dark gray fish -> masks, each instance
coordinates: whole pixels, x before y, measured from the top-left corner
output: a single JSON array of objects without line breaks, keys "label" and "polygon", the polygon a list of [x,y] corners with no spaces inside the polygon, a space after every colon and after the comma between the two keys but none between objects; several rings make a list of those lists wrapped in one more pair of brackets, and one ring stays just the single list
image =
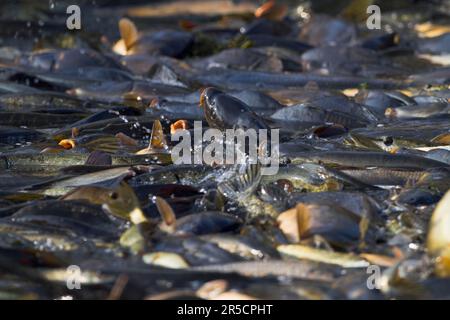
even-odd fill
[{"label": "dark gray fish", "polygon": [[342,151],[332,151],[330,152],[312,152],[308,153],[302,152],[286,155],[284,156],[292,161],[292,163],[300,163],[310,161],[346,167],[374,167],[397,168],[422,169],[432,168],[447,167],[445,163],[422,157],[410,155],[392,154],[381,152],[373,152],[351,151],[346,152]]},{"label": "dark gray fish", "polygon": [[147,34],[139,38],[129,49],[131,54],[143,53],[157,55],[161,55],[180,58],[184,55],[193,41],[193,37],[192,34],[186,32],[167,30],[163,30],[148,34]]},{"label": "dark gray fish", "polygon": [[361,217],[366,217],[375,218],[381,213],[381,208],[376,199],[375,199],[364,193],[359,192],[337,191],[329,191],[325,192],[301,193],[293,193],[289,199],[292,207],[298,202],[311,204],[316,203],[318,204],[323,203],[331,203],[346,209]]},{"label": "dark gray fish", "polygon": [[92,205],[87,202],[81,201],[57,201],[51,201],[39,202],[21,209],[14,214],[9,219],[11,222],[29,225],[39,226],[41,224],[51,227],[59,228],[61,230],[66,230],[69,234],[73,234],[81,236],[108,239],[118,238],[120,233],[121,225],[113,220],[102,210],[100,206]]},{"label": "dark gray fish", "polygon": [[[71,165],[83,165],[89,156],[89,154],[68,152],[66,153],[45,153],[37,154],[33,153],[7,154],[0,155],[0,168],[26,172],[30,171],[33,172],[56,172],[65,167]],[[164,162],[171,161],[169,154],[162,155],[155,154],[153,155],[112,155],[112,165],[143,165],[161,161]]]},{"label": "dark gray fish", "polygon": [[66,72],[69,70],[76,70],[82,67],[96,67],[100,66],[114,68],[121,68],[120,64],[111,58],[89,49],[69,49],[67,50],[51,50],[32,53],[29,57],[25,58],[22,63],[24,67],[30,67],[47,71],[60,72]]},{"label": "dark gray fish", "polygon": [[233,262],[242,261],[243,259],[237,255],[232,254],[227,251],[222,249],[215,244],[208,242],[197,237],[190,237],[186,238],[178,237],[172,237],[163,239],[154,245],[154,250],[178,253],[185,258],[189,265],[194,266],[229,263]]},{"label": "dark gray fish", "polygon": [[237,48],[235,49],[230,49],[222,51],[215,55],[206,58],[202,58],[192,61],[191,63],[194,68],[208,70],[214,68],[244,70],[271,72],[283,72],[283,64],[281,60],[274,56],[272,56],[250,49],[243,49]]},{"label": "dark gray fish", "polygon": [[200,235],[217,233],[234,231],[243,223],[240,219],[232,215],[219,212],[210,211],[208,212],[201,212],[188,215],[180,219],[177,219],[174,228],[174,233],[178,235]]},{"label": "dark gray fish", "polygon": [[311,105],[297,105],[283,108],[273,114],[272,114],[271,118],[277,120],[297,120],[302,122],[311,123],[333,123],[340,124],[344,126],[349,128],[353,128],[362,127],[368,124],[367,120],[359,118],[349,114],[338,111],[327,111]]},{"label": "dark gray fish", "polygon": [[329,281],[333,281],[335,277],[339,274],[339,268],[308,261],[297,261],[269,260],[267,261],[261,261],[239,262],[225,264],[215,265],[200,266],[192,268],[192,270],[208,272],[235,273],[249,277],[265,277],[272,276],[279,277],[300,278],[314,280]]},{"label": "dark gray fish", "polygon": [[28,112],[0,112],[0,126],[24,126],[32,128],[47,128],[51,127],[54,128],[64,126],[74,121],[80,120],[86,116],[82,113],[73,113],[69,115],[65,114],[38,113],[36,112],[32,113]]},{"label": "dark gray fish", "polygon": [[0,144],[7,144],[12,145],[16,144],[36,142],[40,141],[45,140],[46,136],[44,133],[31,129],[22,128],[18,127],[6,126],[0,126]]},{"label": "dark gray fish", "polygon": [[412,183],[416,182],[423,175],[424,171],[422,170],[404,170],[400,169],[378,168],[373,168],[371,169],[345,169],[341,170],[346,174],[359,180],[372,185],[376,185],[393,186],[398,185],[403,186],[408,183]]},{"label": "dark gray fish", "polygon": [[266,124],[264,120],[253,112],[250,107],[238,99],[226,94],[218,89],[212,88],[206,88],[202,93],[200,99],[200,103],[204,110],[206,119],[210,127],[221,129],[237,128],[248,129],[269,129],[268,125]]},{"label": "dark gray fish", "polygon": [[361,85],[366,85],[370,88],[379,89],[393,89],[405,87],[406,83],[395,80],[389,80],[365,77],[351,76],[329,76],[310,74],[290,74],[286,73],[280,74],[253,71],[221,70],[210,70],[207,75],[195,75],[193,77],[205,85],[234,90],[238,90],[247,89],[252,90],[296,88],[303,87],[309,82],[316,82],[320,88],[335,89],[341,89],[358,87]]}]

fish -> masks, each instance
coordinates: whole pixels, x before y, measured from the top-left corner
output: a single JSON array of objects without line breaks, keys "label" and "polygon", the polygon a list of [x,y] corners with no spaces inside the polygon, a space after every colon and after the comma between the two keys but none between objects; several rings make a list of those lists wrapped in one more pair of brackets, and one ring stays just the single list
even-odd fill
[{"label": "fish", "polygon": [[66,72],[69,70],[76,70],[82,67],[95,67],[99,66],[116,68],[120,68],[120,66],[116,61],[93,50],[87,49],[67,49],[65,50],[45,50],[32,53],[24,59],[23,64],[26,67],[30,67],[47,71],[60,72]]},{"label": "fish", "polygon": [[66,194],[76,188],[81,186],[94,185],[99,186],[117,183],[126,177],[133,176],[134,172],[129,167],[123,166],[125,167],[107,168],[94,168],[98,170],[91,173],[82,174],[74,177],[70,176],[62,177],[58,177],[42,183],[36,183],[23,188],[25,190],[52,196],[61,196]]},{"label": "fish", "polygon": [[303,259],[335,265],[340,266],[344,268],[365,268],[369,266],[369,262],[357,256],[351,254],[347,254],[336,252],[331,252],[324,250],[320,249],[316,249],[302,245],[291,244],[289,245],[282,245],[277,248],[281,253],[287,255],[292,256],[299,259]]},{"label": "fish", "polygon": [[294,164],[308,161],[325,163],[331,165],[360,168],[365,167],[399,168],[416,169],[422,169],[446,167],[445,163],[422,157],[410,155],[393,154],[381,152],[351,151],[346,152],[342,151],[334,151],[330,152],[325,152],[297,153],[287,156]]},{"label": "fish", "polygon": [[398,185],[403,186],[409,183],[413,183],[417,182],[424,173],[424,170],[411,170],[383,168],[372,168],[370,169],[345,169],[341,171],[346,174],[359,180],[372,185],[387,186],[391,186]]},{"label": "fish", "polygon": [[221,248],[230,252],[230,253],[237,254],[245,258],[250,260],[254,259],[263,260],[269,260],[273,258],[279,258],[278,252],[271,246],[264,242],[259,239],[255,239],[249,236],[244,235],[222,234],[210,234],[202,236],[204,240],[215,243],[217,245]]},{"label": "fish", "polygon": [[109,105],[94,101],[86,101],[78,99],[69,95],[57,92],[31,92],[27,94],[23,93],[19,94],[15,93],[5,94],[0,96],[0,103],[4,111],[22,111],[45,112],[63,112],[61,111],[76,113],[82,111],[88,113],[96,110],[109,108]]},{"label": "fish", "polygon": [[305,86],[309,82],[316,82],[319,86],[332,89],[341,89],[357,87],[363,84],[367,84],[370,88],[379,89],[399,89],[407,86],[406,84],[393,80],[385,80],[355,76],[329,76],[309,74],[281,74],[256,71],[228,70],[210,70],[207,76],[203,75],[194,75],[192,78],[206,85],[235,90],[242,90],[243,88],[251,90],[263,89],[268,90],[273,90],[287,88],[296,88]]},{"label": "fish", "polygon": [[47,136],[43,133],[36,130],[11,126],[0,126],[0,144],[19,144],[29,142],[37,142],[46,140]]},{"label": "fish", "polygon": [[[47,172],[55,172],[68,165],[80,165],[84,164],[89,156],[87,153],[69,153],[63,154],[43,153],[33,154],[22,153],[20,154],[2,154],[0,157],[0,168],[11,170],[20,170],[25,171],[38,172],[43,170]],[[170,155],[156,154],[150,156],[140,155],[129,156],[131,155],[112,155],[112,165],[130,165],[149,164],[154,161],[158,162],[158,159],[161,155],[161,160],[171,162]]]},{"label": "fish", "polygon": [[92,205],[83,201],[71,201],[63,202],[56,200],[49,200],[33,205],[29,205],[19,210],[9,217],[7,219],[15,223],[34,226],[41,224],[45,224],[50,229],[56,229],[65,232],[70,235],[78,236],[82,234],[88,237],[110,240],[118,237],[118,232],[121,226],[112,221],[103,211],[100,206]]},{"label": "fish", "polygon": [[150,106],[146,111],[153,113],[154,109],[161,112],[165,117],[174,118],[179,118],[189,120],[204,120],[204,114],[200,108],[198,108],[198,103],[190,103],[174,101],[169,101],[158,99],[153,99],[150,104]]},{"label": "fish", "polygon": [[183,54],[193,42],[193,36],[189,33],[180,31],[164,30],[149,34],[139,35],[137,28],[133,22],[126,18],[122,18],[119,22],[119,29],[125,49],[126,54],[134,54],[141,53],[154,54],[175,57],[181,57]]},{"label": "fish", "polygon": [[361,127],[369,123],[363,119],[359,119],[356,117],[337,111],[328,111],[309,105],[298,105],[294,106],[283,108],[271,115],[271,118],[276,120],[279,119],[298,119],[301,121],[319,124],[324,123],[334,123],[343,125],[344,127],[353,128]]},{"label": "fish", "polygon": [[[361,217],[335,203],[333,204],[324,202],[322,203],[312,203],[306,204],[302,203],[298,203],[295,208],[297,215],[294,224],[298,230],[298,234],[295,238],[304,240],[319,234],[322,237],[334,247],[344,248],[356,243],[362,238],[364,238],[363,230],[360,230]],[[278,220],[283,224],[283,216],[279,215]]]},{"label": "fish", "polygon": [[38,113],[16,112],[0,112],[0,126],[11,126],[9,125],[17,126],[26,126],[32,128],[43,128],[48,127],[49,124],[54,127],[62,126],[70,123],[74,120],[85,118],[85,114],[81,113],[70,114],[70,116],[63,114]]},{"label": "fish", "polygon": [[335,205],[346,209],[361,218],[366,217],[375,222],[381,213],[381,207],[377,200],[377,196],[371,196],[359,191],[324,191],[322,192],[303,193],[301,192],[293,192],[289,200],[289,204],[293,207],[298,203],[309,204],[318,204],[322,203],[326,204]]},{"label": "fish", "polygon": [[269,129],[269,127],[262,118],[256,115],[245,103],[214,88],[207,88],[202,91],[200,99],[200,106],[203,107],[205,113],[205,117],[210,127],[221,129],[231,128],[254,129]]},{"label": "fish", "polygon": [[178,219],[176,217],[172,207],[163,198],[156,196],[155,199],[156,207],[161,215],[162,221],[159,228],[163,231],[172,234],[181,236],[188,235],[200,235],[212,233],[217,233],[231,231],[237,229],[242,223],[238,217],[220,212],[208,211],[190,214]]},{"label": "fish", "polygon": [[444,121],[437,120],[425,122],[417,121],[407,124],[395,123],[381,127],[373,128],[360,128],[351,130],[349,134],[348,142],[353,145],[370,149],[378,150],[379,149],[394,153],[401,148],[415,148],[436,146],[443,143],[438,142],[439,136],[445,134],[447,129]]},{"label": "fish", "polygon": [[306,164],[304,165],[289,165],[280,167],[277,174],[273,175],[265,176],[261,179],[265,182],[276,182],[280,180],[288,180],[292,185],[294,189],[302,190],[315,191],[333,189],[339,189],[343,186],[331,176],[326,176],[326,169],[318,166],[315,168],[313,164]]},{"label": "fish", "polygon": [[217,54],[191,62],[194,68],[203,68],[207,70],[211,68],[236,69],[237,70],[255,70],[269,72],[283,72],[283,64],[281,60],[275,56],[265,55],[266,54],[251,49],[233,48],[231,49],[224,50]]},{"label": "fish", "polygon": [[139,219],[145,220],[144,215],[140,207],[139,202],[132,188],[124,182],[121,182],[116,188],[108,188],[92,186],[85,186],[79,187],[61,197],[60,200],[68,201],[69,200],[86,200],[94,204],[102,205],[113,215],[121,218],[130,220],[135,219],[135,215]]},{"label": "fish", "polygon": [[442,114],[448,114],[450,110],[448,102],[436,102],[438,103],[419,104],[405,107],[389,108],[385,109],[385,114],[387,117],[400,119],[403,118],[424,118]]},{"label": "fish", "polygon": [[262,261],[238,262],[219,265],[210,265],[191,268],[192,270],[206,272],[237,273],[249,277],[285,276],[287,277],[296,278],[312,279],[327,282],[333,281],[334,277],[334,272],[338,272],[338,269],[328,268],[323,265],[304,260],[299,262],[278,260],[270,260],[268,261]]}]

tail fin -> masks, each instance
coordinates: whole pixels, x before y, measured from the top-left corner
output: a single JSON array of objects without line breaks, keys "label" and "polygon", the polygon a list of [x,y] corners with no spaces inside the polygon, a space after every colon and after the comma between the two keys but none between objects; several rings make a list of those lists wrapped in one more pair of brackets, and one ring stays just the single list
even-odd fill
[{"label": "tail fin", "polygon": [[255,164],[246,164],[244,172],[238,173],[231,179],[223,182],[219,184],[218,189],[225,197],[230,198],[236,200],[245,198],[251,195],[255,191],[259,184],[261,180],[261,163]]},{"label": "tail fin", "polygon": [[127,50],[129,50],[137,40],[138,38],[138,31],[135,24],[130,20],[126,18],[122,18],[119,22],[119,30],[122,40],[123,40]]}]

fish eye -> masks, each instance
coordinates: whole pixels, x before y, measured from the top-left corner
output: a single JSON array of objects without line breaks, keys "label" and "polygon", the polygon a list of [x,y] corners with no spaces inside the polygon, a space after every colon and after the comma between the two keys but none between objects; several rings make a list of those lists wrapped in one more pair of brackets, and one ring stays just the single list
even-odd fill
[{"label": "fish eye", "polygon": [[391,146],[393,143],[393,138],[389,136],[387,137],[385,137],[383,142],[385,142],[383,143],[387,146]]},{"label": "fish eye", "polygon": [[111,192],[109,195],[111,199],[116,200],[118,199],[118,195],[117,192]]}]

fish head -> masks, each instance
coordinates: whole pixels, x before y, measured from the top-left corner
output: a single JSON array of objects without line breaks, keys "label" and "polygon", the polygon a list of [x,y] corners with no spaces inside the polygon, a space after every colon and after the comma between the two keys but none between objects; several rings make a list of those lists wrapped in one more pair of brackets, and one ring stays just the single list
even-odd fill
[{"label": "fish head", "polygon": [[352,141],[356,146],[360,146],[372,149],[380,149],[389,152],[394,153],[400,148],[398,144],[396,138],[390,135],[368,135],[352,132],[350,135]]},{"label": "fish head", "polygon": [[107,211],[113,215],[120,218],[130,220],[134,223],[146,221],[146,219],[142,211],[137,197],[133,190],[126,182],[122,181],[119,185],[113,188],[108,188],[96,186],[82,186],[75,189],[62,197],[61,200],[86,200],[94,204],[100,205]]},{"label": "fish head", "polygon": [[116,188],[104,191],[103,198],[103,204],[107,210],[116,216],[128,219],[135,223],[146,221],[142,211],[137,197],[133,189],[125,182],[121,182]]},{"label": "fish head", "polygon": [[220,117],[219,113],[220,111],[219,106],[216,100],[217,96],[224,93],[223,92],[214,88],[211,87],[203,89],[200,98],[200,107],[204,108],[205,117],[209,125],[214,128],[221,127],[220,120],[219,122]]},{"label": "fish head", "polygon": [[207,87],[207,88],[202,89],[200,96],[200,101],[199,105],[204,108],[208,105],[212,105],[214,97],[218,94],[222,94],[223,92],[215,88],[211,87]]}]

